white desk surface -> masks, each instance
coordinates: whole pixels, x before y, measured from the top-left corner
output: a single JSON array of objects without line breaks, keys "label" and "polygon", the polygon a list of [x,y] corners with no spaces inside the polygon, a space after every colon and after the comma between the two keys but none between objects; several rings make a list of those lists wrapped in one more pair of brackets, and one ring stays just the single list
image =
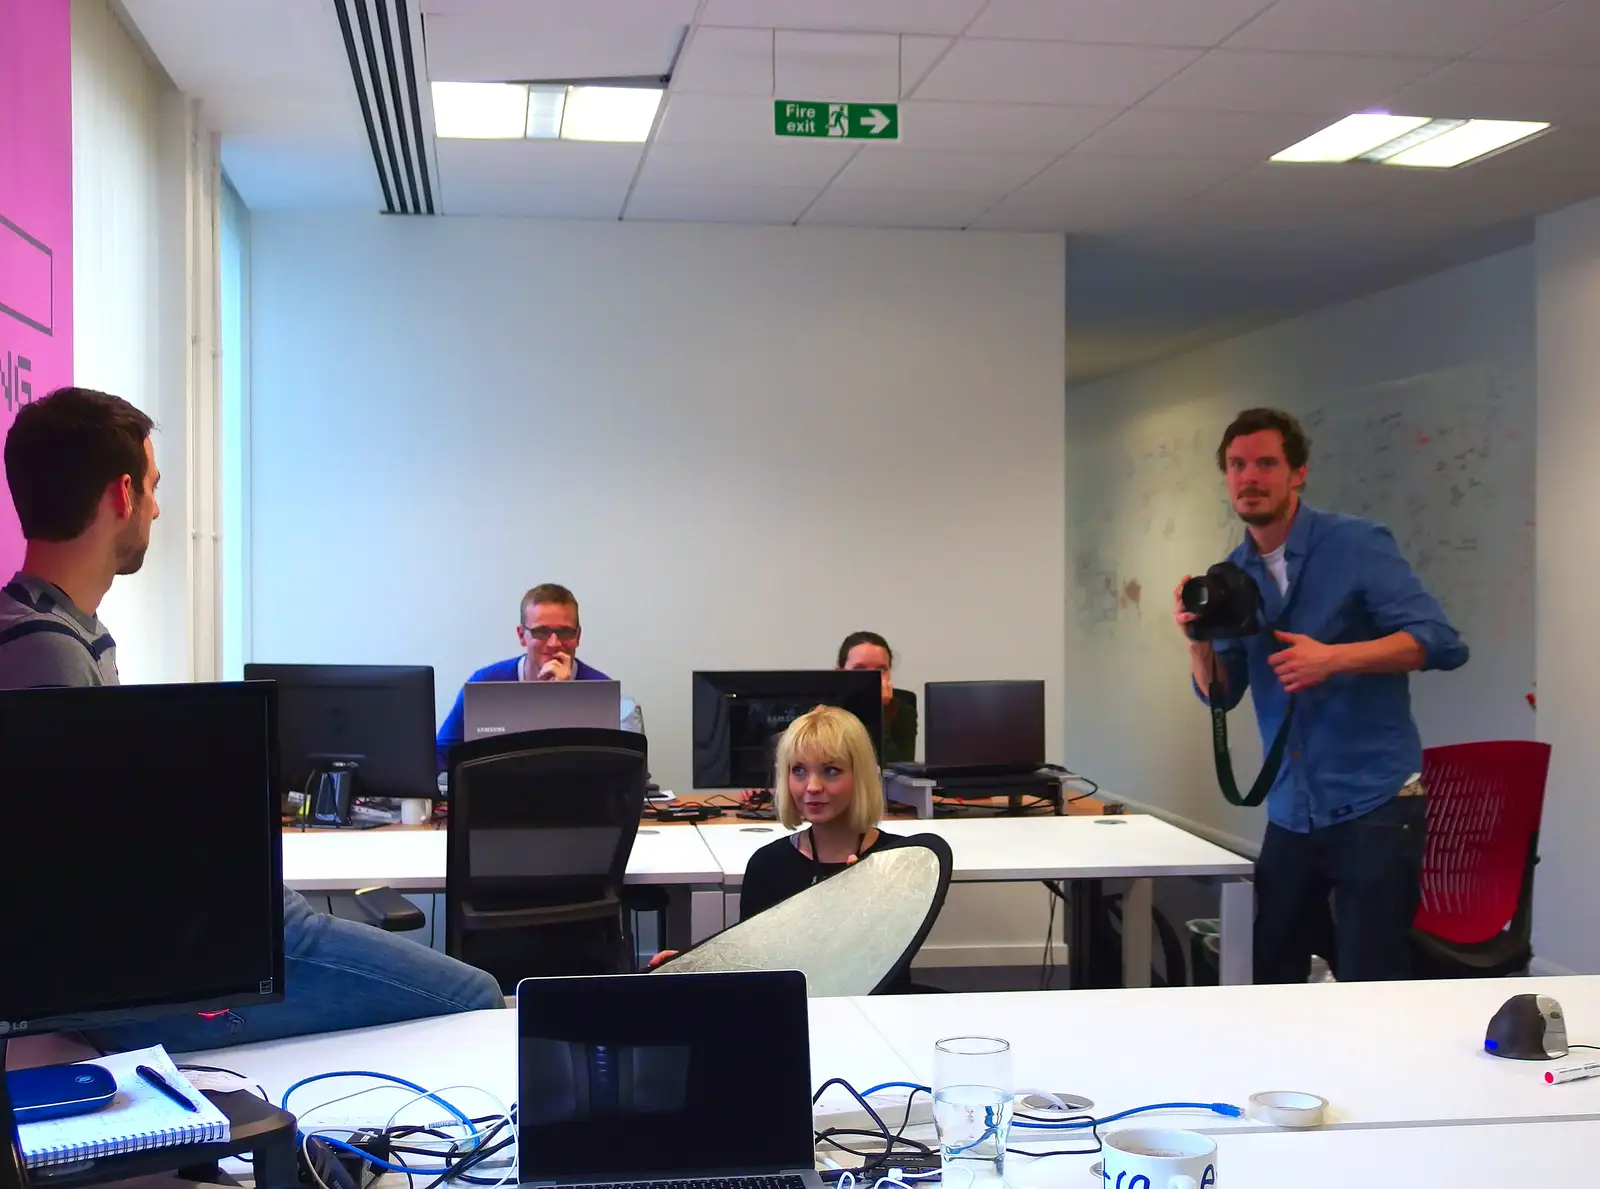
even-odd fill
[{"label": "white desk surface", "polygon": [[[1019,881],[1052,878],[1124,878],[1186,876],[1251,876],[1254,867],[1250,860],[1188,833],[1153,815],[1140,814],[1103,818],[1087,816],[1041,816],[895,821],[884,823],[887,831],[902,834],[935,833],[949,842],[954,862],[953,879],[958,882]],[[721,867],[726,885],[741,885],[746,864],[755,850],[788,832],[776,824],[702,825],[697,828]]]},{"label": "white desk surface", "polygon": [[[1529,1185],[1564,1189],[1593,1183],[1596,1147],[1600,1144],[1600,1121],[1556,1123],[1548,1122],[1474,1126],[1438,1126],[1218,1135],[1218,1183],[1230,1189],[1461,1189]],[[1090,1170],[1100,1156],[1030,1160],[1007,1157],[1006,1180],[1011,1189],[1093,1189],[1099,1183]],[[1103,1128],[1102,1134],[1134,1122]]]},{"label": "white desk surface", "polygon": [[[181,1056],[180,1062],[224,1067],[259,1083],[276,1105],[288,1087],[305,1076],[339,1070],[363,1070],[393,1074],[431,1089],[455,1085],[481,1086],[511,1105],[517,1097],[517,1037],[515,1008],[460,1014],[379,1027],[232,1047]],[[808,1000],[813,1088],[832,1077],[843,1077],[861,1090],[883,1082],[909,1080],[911,1071],[849,998]],[[381,1123],[408,1097],[402,1089],[390,1093],[369,1095],[317,1112],[310,1122],[328,1125]],[[376,1083],[371,1079],[331,1079],[297,1090],[288,1107],[292,1112],[306,1109]],[[771,1036],[767,1021],[727,1020],[725,1028],[752,1030],[752,1037]],[[849,1095],[833,1087],[821,1103],[849,1103]],[[469,1103],[463,1094],[462,1108],[485,1114],[490,1108],[483,1102]]]},{"label": "white desk surface", "polygon": [[[1593,1056],[1579,1049],[1566,1061],[1543,1063],[1494,1058],[1481,1048],[1487,1022],[1508,996],[1528,992],[1552,994],[1562,1003],[1573,1043],[1600,1042],[1600,975],[1559,978],[1256,986],[862,998],[855,1001],[925,1085],[931,1075],[934,1042],[943,1036],[976,1033],[1005,1037],[1013,1044],[1014,1079],[1019,1086],[1084,1095],[1094,1101],[1098,1115],[1163,1101],[1224,1102],[1244,1107],[1252,1092],[1296,1089],[1328,1099],[1330,1125],[1364,1127],[1423,1123],[1510,1122],[1600,1117],[1600,1078],[1549,1086],[1542,1080],[1544,1069]],[[1257,1122],[1200,1112],[1147,1116],[1153,1124],[1207,1131],[1264,1130]]]},{"label": "white desk surface", "polygon": [[[382,884],[401,891],[442,891],[445,887],[447,830],[440,829],[392,830],[350,830],[286,831],[283,835],[283,881],[292,888],[305,892],[343,891]],[[626,883],[671,885],[722,884],[721,870],[693,826],[640,827],[627,867]]]}]

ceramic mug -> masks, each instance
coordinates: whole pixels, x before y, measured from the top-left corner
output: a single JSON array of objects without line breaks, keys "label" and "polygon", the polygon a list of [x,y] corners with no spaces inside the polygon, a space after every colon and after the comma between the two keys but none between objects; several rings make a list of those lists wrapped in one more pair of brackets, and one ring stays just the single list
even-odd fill
[{"label": "ceramic mug", "polygon": [[1213,1189],[1217,1184],[1217,1146],[1211,1138],[1197,1133],[1175,1129],[1139,1128],[1118,1131],[1106,1136],[1103,1142],[1103,1176],[1105,1189]]}]

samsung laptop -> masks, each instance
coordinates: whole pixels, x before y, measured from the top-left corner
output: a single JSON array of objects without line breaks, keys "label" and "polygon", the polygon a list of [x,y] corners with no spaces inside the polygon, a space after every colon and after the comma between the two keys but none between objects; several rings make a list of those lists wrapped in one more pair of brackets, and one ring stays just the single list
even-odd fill
[{"label": "samsung laptop", "polygon": [[[519,1182],[532,1186],[632,1186],[638,1183],[689,1189],[823,1189],[815,1168],[806,982],[797,970],[526,979],[517,984]],[[759,1029],[729,1027],[729,1020],[761,1021]]]},{"label": "samsung laptop", "polygon": [[469,742],[497,735],[540,730],[582,727],[619,729],[621,718],[621,684],[616,681],[528,681],[467,683],[463,693],[463,740]]}]

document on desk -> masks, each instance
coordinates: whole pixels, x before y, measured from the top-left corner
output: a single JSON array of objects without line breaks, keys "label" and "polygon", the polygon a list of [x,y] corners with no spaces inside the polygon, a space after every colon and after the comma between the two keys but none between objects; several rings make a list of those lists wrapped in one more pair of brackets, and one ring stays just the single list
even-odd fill
[{"label": "document on desk", "polygon": [[[162,1046],[154,1047],[103,1057],[90,1062],[109,1071],[117,1083],[117,1094],[108,1106],[89,1113],[19,1125],[17,1129],[27,1166],[34,1168],[150,1149],[228,1140],[230,1127],[227,1117],[187,1081]],[[149,1067],[173,1090],[196,1109],[188,1110],[138,1073],[139,1066]]]}]

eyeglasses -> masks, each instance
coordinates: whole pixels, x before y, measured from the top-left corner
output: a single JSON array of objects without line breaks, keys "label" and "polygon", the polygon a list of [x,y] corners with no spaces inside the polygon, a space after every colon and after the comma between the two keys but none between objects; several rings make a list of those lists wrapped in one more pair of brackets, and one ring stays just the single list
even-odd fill
[{"label": "eyeglasses", "polygon": [[554,639],[562,643],[571,643],[577,640],[581,629],[574,627],[565,627],[531,626],[523,625],[522,630],[529,636],[542,644]]}]

